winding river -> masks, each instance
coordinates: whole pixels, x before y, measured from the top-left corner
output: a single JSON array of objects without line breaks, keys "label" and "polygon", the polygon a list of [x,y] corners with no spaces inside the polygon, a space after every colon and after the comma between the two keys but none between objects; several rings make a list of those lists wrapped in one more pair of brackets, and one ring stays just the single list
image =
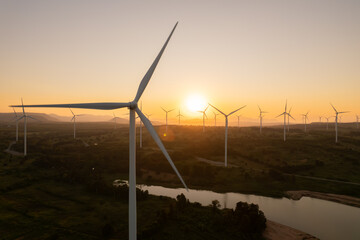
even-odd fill
[{"label": "winding river", "polygon": [[228,192],[229,193],[219,193],[203,190],[189,190],[189,193],[183,188],[168,188],[157,186],[137,185],[143,190],[148,190],[150,194],[167,196],[173,198],[182,193],[192,202],[198,202],[204,205],[210,205],[212,200],[218,200],[222,207],[231,208],[235,208],[237,202],[242,201],[250,203],[258,204],[260,209],[262,210],[267,218],[274,221],[308,233],[322,239],[328,240],[351,239],[360,240],[360,208],[350,206],[328,201],[308,197],[304,197],[299,200],[292,200],[285,198],[275,198],[253,195]]}]

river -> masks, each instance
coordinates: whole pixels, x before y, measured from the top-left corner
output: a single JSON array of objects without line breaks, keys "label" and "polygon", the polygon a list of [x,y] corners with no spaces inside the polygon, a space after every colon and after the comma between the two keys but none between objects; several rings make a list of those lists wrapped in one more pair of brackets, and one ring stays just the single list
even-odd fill
[{"label": "river", "polygon": [[143,190],[148,190],[150,194],[167,196],[173,198],[182,193],[192,202],[198,202],[205,206],[211,204],[211,200],[218,200],[223,207],[230,208],[235,208],[237,202],[242,201],[250,203],[258,204],[260,209],[264,212],[266,218],[313,235],[321,239],[330,240],[335,240],[343,239],[352,240],[360,240],[360,208],[350,206],[328,201],[308,197],[304,197],[299,200],[292,200],[285,198],[275,198],[253,195],[228,192],[229,193],[217,193],[212,191],[202,190],[189,190],[189,193],[183,188],[168,188],[157,186],[137,185]]}]

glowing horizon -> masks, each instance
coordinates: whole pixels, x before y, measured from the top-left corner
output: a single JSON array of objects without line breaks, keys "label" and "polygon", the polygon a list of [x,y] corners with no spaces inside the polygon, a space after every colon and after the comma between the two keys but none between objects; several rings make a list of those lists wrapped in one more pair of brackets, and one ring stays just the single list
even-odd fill
[{"label": "glowing horizon", "polygon": [[[310,110],[309,121],[318,121],[319,116],[333,116],[330,102],[340,110],[351,112],[343,115],[343,121],[355,121],[355,115],[360,113],[360,97],[357,92],[360,87],[359,53],[360,27],[360,2],[333,1],[330,5],[326,0],[314,1],[289,2],[278,1],[266,2],[227,1],[223,2],[207,1],[174,3],[165,1],[138,4],[127,1],[106,4],[97,2],[83,3],[24,1],[0,3],[0,12],[3,19],[0,24],[3,37],[0,41],[0,112],[12,112],[8,105],[20,103],[21,96],[26,104],[128,101],[134,98],[138,84],[158,52],[174,23],[179,20],[179,26],[167,48],[142,99],[144,112],[153,114],[152,119],[161,121],[163,114],[160,106],[181,109],[182,113],[193,118],[202,116],[187,110],[187,100],[190,94],[198,95],[228,113],[240,106],[247,105],[240,113],[247,118],[257,119],[258,113],[257,104],[270,113],[264,119],[273,119],[282,112],[286,98],[298,123],[302,121],[299,115]],[[28,109],[29,112],[55,113],[61,115],[70,115],[67,109]],[[110,111],[76,110],[80,114],[113,115]],[[116,110],[120,115],[127,110]],[[212,119],[211,108],[207,116]],[[169,119],[176,119],[174,112]]]}]

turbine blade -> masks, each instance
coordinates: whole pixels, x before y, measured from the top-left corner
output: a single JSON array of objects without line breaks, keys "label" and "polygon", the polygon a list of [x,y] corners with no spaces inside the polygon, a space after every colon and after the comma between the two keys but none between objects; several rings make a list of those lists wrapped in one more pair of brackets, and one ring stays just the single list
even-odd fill
[{"label": "turbine blade", "polygon": [[24,116],[25,114],[25,112],[23,103],[23,99],[21,97],[22,108]]},{"label": "turbine blade", "polygon": [[209,106],[208,104],[204,111],[205,112],[206,112]]},{"label": "turbine blade", "polygon": [[[119,108],[130,107],[130,103],[109,103],[105,102],[107,103],[88,103],[68,104],[55,104],[35,105],[24,105],[23,107],[30,107],[35,108],[39,107],[48,108],[76,108],[91,109],[106,110],[110,110]],[[21,105],[11,105],[11,107],[21,107],[23,106]]]},{"label": "turbine blade", "polygon": [[338,114],[347,113],[351,112],[349,111],[346,111],[342,112],[338,112]]},{"label": "turbine blade", "polygon": [[276,117],[276,118],[282,116],[280,115],[284,115],[284,113],[281,114],[277,116]]},{"label": "turbine blade", "polygon": [[72,122],[75,118],[75,115],[74,115],[71,120]]},{"label": "turbine blade", "polygon": [[208,119],[207,114],[206,116],[205,110],[203,114],[205,115],[206,119]]},{"label": "turbine blade", "polygon": [[162,106],[161,108],[162,110],[166,112],[167,112]]},{"label": "turbine blade", "polygon": [[27,117],[37,121],[41,121],[31,116],[27,116]]},{"label": "turbine blade", "polygon": [[16,118],[17,116],[17,114],[14,107],[11,109],[13,109],[15,116]]},{"label": "turbine blade", "polygon": [[289,115],[291,113],[292,107],[291,107],[289,111]]},{"label": "turbine blade", "polygon": [[140,84],[135,98],[134,99],[135,102],[138,102],[145,89],[151,78],[163,53],[174,31],[177,26],[178,22],[177,22],[174,27],[166,41],[156,58],[152,64],[143,78]]},{"label": "turbine blade", "polygon": [[70,107],[69,109],[73,115],[74,117],[75,115],[71,109]]},{"label": "turbine blade", "polygon": [[172,109],[167,112],[170,112],[174,110],[176,109]]},{"label": "turbine blade", "polygon": [[217,108],[209,103],[210,106],[212,107],[225,116],[227,115],[225,114]]},{"label": "turbine blade", "polygon": [[136,108],[136,111],[138,115],[151,135],[154,140],[163,153],[166,158],[173,169],[182,183],[188,192],[188,188],[177,169],[170,157],[164,146],[156,132],[156,131],[151,123],[140,110],[139,108]]},{"label": "turbine blade", "polygon": [[287,111],[287,100],[286,98],[285,111],[286,113]]},{"label": "turbine blade", "polygon": [[243,108],[247,106],[245,105],[241,107],[228,114],[228,116],[229,116]]},{"label": "turbine blade", "polygon": [[291,114],[289,112],[288,115],[289,116],[294,120],[295,120]]},{"label": "turbine blade", "polygon": [[330,103],[330,104],[334,110],[336,113],[337,111],[334,106]]}]

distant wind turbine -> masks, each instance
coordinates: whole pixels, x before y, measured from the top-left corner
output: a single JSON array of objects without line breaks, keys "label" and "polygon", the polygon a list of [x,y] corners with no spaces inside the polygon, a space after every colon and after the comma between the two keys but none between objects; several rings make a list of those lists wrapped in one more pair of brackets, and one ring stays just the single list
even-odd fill
[{"label": "distant wind turbine", "polygon": [[207,118],[206,112],[209,106],[209,105],[204,109],[206,110],[200,111],[197,112],[202,113],[203,121],[203,132],[205,132],[205,116]]},{"label": "distant wind turbine", "polygon": [[168,113],[174,110],[174,109],[169,110],[165,110],[165,109],[161,107],[161,108],[166,114],[166,132],[167,134],[168,120]]},{"label": "distant wind turbine", "polygon": [[14,108],[13,109],[15,116],[13,120],[11,121],[15,121],[16,125],[16,143],[18,140],[18,123],[21,118],[18,118],[17,114]]},{"label": "distant wind turbine", "polygon": [[179,108],[179,112],[177,116],[175,117],[178,117],[178,123],[180,126],[181,122],[181,117],[185,117],[181,114],[181,112]]},{"label": "distant wind turbine", "polygon": [[114,118],[111,120],[114,120],[114,129],[118,128],[117,127],[117,121],[116,120],[120,118],[116,116],[114,112],[113,114]]},{"label": "distant wind turbine", "polygon": [[286,141],[286,118],[287,116],[293,118],[295,120],[287,111],[287,100],[286,102],[284,112],[277,116],[278,117],[283,115],[284,117],[284,135],[283,133],[284,137],[284,141]]},{"label": "distant wind turbine", "polygon": [[287,127],[289,133],[289,125],[290,127],[289,121],[292,108],[293,107],[291,107],[288,113],[287,118]]},{"label": "distant wind turbine", "polygon": [[72,114],[73,114],[73,118],[70,120],[74,122],[74,139],[76,139],[76,117],[85,115],[83,114],[75,115],[73,111],[72,112],[71,108],[69,108]]},{"label": "distant wind turbine", "polygon": [[323,116],[319,116],[319,121],[321,124],[322,117]]},{"label": "distant wind turbine", "polygon": [[325,117],[327,121],[326,128],[326,130],[328,130],[328,126],[329,120],[332,116],[328,117]]},{"label": "distant wind turbine", "polygon": [[338,140],[338,115],[341,114],[346,113],[349,111],[342,112],[338,112],[332,104],[330,102],[330,104],[334,110],[336,115],[335,116],[335,141],[337,144]]},{"label": "distant wind turbine", "polygon": [[10,106],[13,107],[22,107],[23,113],[23,115],[22,116],[18,118],[18,121],[22,119],[24,119],[24,156],[28,155],[27,154],[27,119],[29,118],[35,120],[38,120],[34,118],[33,117],[26,114],[24,109],[23,100],[21,97],[21,103],[23,104],[15,106]]},{"label": "distant wind turbine", "polygon": [[[137,237],[136,210],[136,141],[135,112],[136,112],[163,153],[182,183],[186,189],[188,189],[186,185],[166,150],[150,121],[149,121],[138,107],[138,102],[151,78],[162,55],[177,25],[177,22],[161,50],[140,83],[137,93],[133,101],[129,102],[111,102],[70,104],[31,105],[24,106],[26,107],[39,107],[78,108],[106,110],[111,110],[119,108],[128,108],[130,112],[129,137],[129,209],[129,240],[136,240]],[[17,105],[11,107],[21,107]]]},{"label": "distant wind turbine", "polygon": [[263,117],[263,113],[268,113],[266,112],[261,110],[261,109],[258,105],[259,110],[259,114],[260,124],[260,135],[262,132],[262,125]]},{"label": "distant wind turbine", "polygon": [[308,117],[309,110],[306,114],[302,114],[303,118],[304,118],[304,122],[305,132],[306,133],[307,120],[309,120]]},{"label": "distant wind turbine", "polygon": [[237,115],[238,125],[239,128],[240,126],[240,117],[243,115]]},{"label": "distant wind turbine", "polygon": [[218,113],[216,113],[213,111],[215,123],[214,125],[216,128],[216,116],[220,114]]},{"label": "distant wind turbine", "polygon": [[210,104],[208,105],[212,106],[215,109],[220,113],[224,115],[225,117],[225,167],[227,167],[227,146],[228,130],[228,117],[241,109],[247,106],[245,105],[233,111],[228,114],[226,114],[224,113],[214,106]]}]

